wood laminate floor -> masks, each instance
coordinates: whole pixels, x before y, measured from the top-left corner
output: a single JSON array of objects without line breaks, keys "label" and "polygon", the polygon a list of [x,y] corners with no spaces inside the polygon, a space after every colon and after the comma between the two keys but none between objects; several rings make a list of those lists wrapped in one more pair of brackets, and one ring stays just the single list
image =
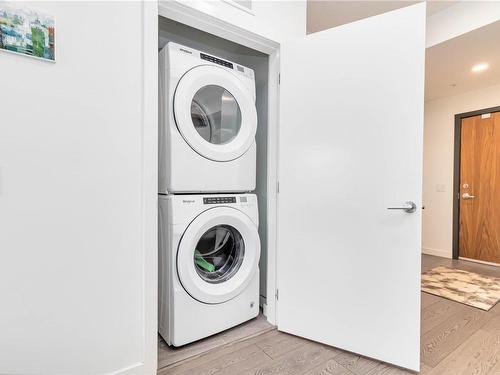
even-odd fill
[{"label": "wood laminate floor", "polygon": [[175,366],[180,364],[187,360],[196,358],[208,352],[215,350],[220,350],[226,347],[234,345],[238,342],[244,340],[248,340],[255,336],[262,334],[269,331],[274,330],[274,326],[268,323],[265,317],[261,314],[256,318],[233,328],[194,343],[177,348],[169,347],[162,338],[158,335],[158,369]]},{"label": "wood laminate floor", "polygon": [[[331,347],[323,345],[277,331],[271,328],[262,319],[250,323],[257,324],[258,330],[243,325],[236,328],[236,334],[231,330],[198,343],[197,349],[176,358],[174,353],[170,352],[160,340],[158,375],[392,375],[413,374],[408,371]],[[428,375],[500,375],[500,303],[487,312],[422,292],[421,373]],[[422,259],[422,267],[424,271],[439,265],[462,269],[482,274],[500,277],[500,267],[491,266],[424,255]]]}]

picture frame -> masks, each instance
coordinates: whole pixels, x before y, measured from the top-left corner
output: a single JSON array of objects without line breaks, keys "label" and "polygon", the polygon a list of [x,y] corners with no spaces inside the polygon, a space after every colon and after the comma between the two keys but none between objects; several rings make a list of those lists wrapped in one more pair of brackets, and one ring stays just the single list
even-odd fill
[{"label": "picture frame", "polygon": [[0,51],[3,51],[22,55],[51,62],[56,62],[56,29],[54,16],[49,15],[24,4],[2,1],[0,1]]}]

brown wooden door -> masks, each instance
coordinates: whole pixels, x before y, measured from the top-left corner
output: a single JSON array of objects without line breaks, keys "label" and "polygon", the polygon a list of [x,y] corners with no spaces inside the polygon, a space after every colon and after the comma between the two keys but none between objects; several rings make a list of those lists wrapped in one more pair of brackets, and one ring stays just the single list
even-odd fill
[{"label": "brown wooden door", "polygon": [[500,111],[489,115],[481,115],[462,119],[461,130],[460,185],[460,218],[459,241],[459,253],[460,257],[496,263],[500,263]]}]

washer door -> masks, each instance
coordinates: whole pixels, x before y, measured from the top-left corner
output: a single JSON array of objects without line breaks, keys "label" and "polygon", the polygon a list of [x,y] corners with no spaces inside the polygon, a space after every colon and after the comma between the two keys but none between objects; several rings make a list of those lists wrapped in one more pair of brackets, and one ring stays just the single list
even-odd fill
[{"label": "washer door", "polygon": [[190,70],[182,77],[177,86],[174,96],[174,115],[177,126],[184,139],[194,151],[207,158],[216,161],[228,161],[236,159],[245,153],[254,141],[257,124],[257,116],[254,99],[237,76],[221,67],[207,65],[196,67]]},{"label": "washer door", "polygon": [[236,209],[228,207],[217,207],[205,211],[194,219],[185,231],[178,247],[177,260],[177,269],[180,280],[187,293],[200,302],[212,304],[222,303],[233,298],[242,292],[248,285],[257,270],[260,254],[260,242],[257,230],[254,224],[247,215]]}]

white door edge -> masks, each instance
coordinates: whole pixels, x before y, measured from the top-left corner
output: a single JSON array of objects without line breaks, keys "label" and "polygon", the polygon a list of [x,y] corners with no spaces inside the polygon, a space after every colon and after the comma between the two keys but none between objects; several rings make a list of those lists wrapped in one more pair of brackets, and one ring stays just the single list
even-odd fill
[{"label": "white door edge", "polygon": [[128,369],[123,369],[118,373],[130,375],[136,375],[148,373],[156,375],[157,365],[157,342],[158,320],[157,316],[158,294],[158,206],[157,202],[158,172],[158,55],[157,51],[158,41],[158,4],[154,2],[143,1],[143,26],[143,41],[142,45],[143,57],[143,87],[142,145],[142,164],[143,174],[142,178],[143,202],[143,248],[144,302],[144,354],[142,362]]}]

